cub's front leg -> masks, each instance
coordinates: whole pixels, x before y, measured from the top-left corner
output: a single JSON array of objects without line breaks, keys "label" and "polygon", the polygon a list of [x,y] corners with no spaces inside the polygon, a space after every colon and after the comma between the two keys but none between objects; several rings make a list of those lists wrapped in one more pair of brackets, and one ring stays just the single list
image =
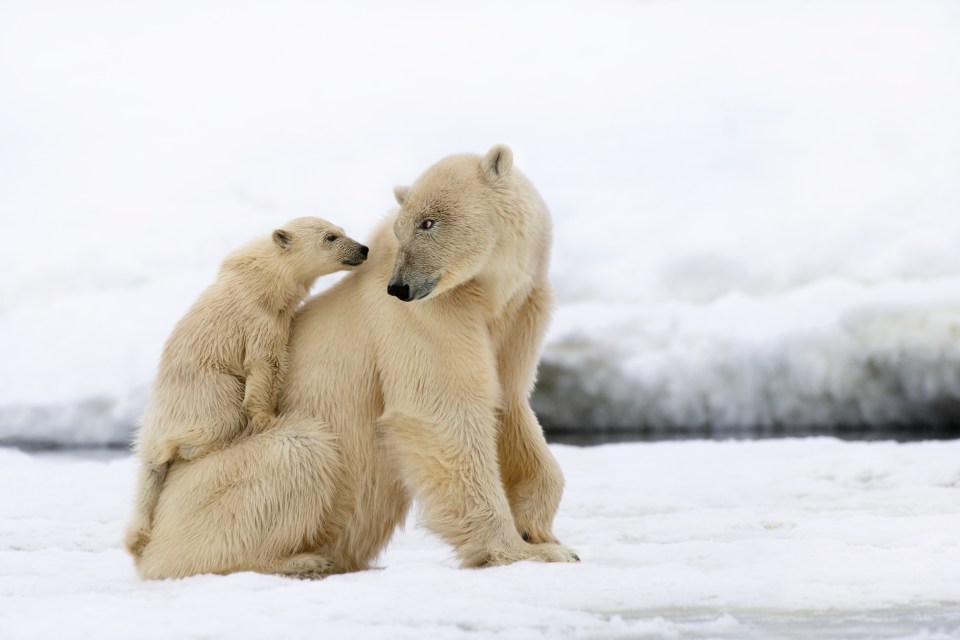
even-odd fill
[{"label": "cub's front leg", "polygon": [[243,406],[247,414],[254,433],[262,432],[276,418],[276,394],[275,387],[279,372],[279,368],[276,363],[264,360],[251,360],[248,364]]},{"label": "cub's front leg", "polygon": [[273,327],[259,327],[247,341],[244,363],[244,370],[246,377],[243,405],[248,417],[252,433],[263,432],[276,418],[277,403],[286,356],[288,332],[280,331]]}]

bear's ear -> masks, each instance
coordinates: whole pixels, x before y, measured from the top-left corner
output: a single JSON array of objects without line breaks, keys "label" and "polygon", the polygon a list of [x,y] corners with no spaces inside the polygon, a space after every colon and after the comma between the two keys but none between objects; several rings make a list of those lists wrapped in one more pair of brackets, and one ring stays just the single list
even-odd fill
[{"label": "bear's ear", "polygon": [[277,229],[272,233],[272,238],[274,242],[280,249],[285,250],[289,248],[292,242],[292,236],[287,230],[281,229]]},{"label": "bear's ear", "polygon": [[393,192],[396,200],[399,205],[403,206],[409,194],[410,190],[410,186],[395,186]]},{"label": "bear's ear", "polygon": [[481,161],[481,167],[487,178],[493,182],[497,181],[505,176],[511,171],[513,163],[513,155],[511,149],[507,146],[503,144],[498,144],[491,148],[484,156]]}]

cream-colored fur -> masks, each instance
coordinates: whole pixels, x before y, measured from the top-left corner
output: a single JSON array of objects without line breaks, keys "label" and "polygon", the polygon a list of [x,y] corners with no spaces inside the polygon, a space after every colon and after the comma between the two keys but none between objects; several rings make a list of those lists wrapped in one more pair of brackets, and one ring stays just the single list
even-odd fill
[{"label": "cream-colored fur", "polygon": [[177,459],[189,460],[201,457],[225,445],[243,432],[260,433],[274,420],[279,391],[287,361],[287,353],[292,317],[318,276],[357,266],[366,259],[366,248],[346,236],[341,228],[319,218],[303,217],[291,221],[271,235],[256,240],[229,256],[223,263],[216,281],[204,292],[173,331],[164,348],[158,372],[137,437],[136,447],[141,460],[135,510],[125,541],[128,550],[137,557],[149,539],[154,510],[170,464]]},{"label": "cream-colored fur", "polygon": [[[450,156],[428,169],[410,188],[396,190],[402,208],[375,231],[369,264],[305,304],[295,317],[290,348],[290,367],[280,398],[281,418],[275,426],[194,461],[177,460],[171,468],[156,511],[153,534],[137,564],[145,579],[245,570],[308,575],[365,569],[380,554],[416,497],[422,507],[424,523],[454,547],[464,566],[503,564],[520,560],[575,561],[578,557],[554,538],[552,524],[564,482],[528,402],[552,299],[547,277],[551,227],[547,210],[534,188],[513,166],[510,148],[497,145],[485,155]],[[404,291],[419,300],[406,302],[387,294],[388,283],[396,296]]]}]

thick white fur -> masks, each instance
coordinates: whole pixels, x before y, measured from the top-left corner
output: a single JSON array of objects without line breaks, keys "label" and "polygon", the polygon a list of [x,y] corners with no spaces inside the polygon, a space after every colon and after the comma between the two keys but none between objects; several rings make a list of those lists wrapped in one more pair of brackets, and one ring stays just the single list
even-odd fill
[{"label": "thick white fur", "polygon": [[264,431],[275,417],[277,400],[287,360],[287,350],[293,316],[317,276],[348,268],[365,261],[362,245],[344,235],[343,230],[322,219],[309,217],[294,219],[270,235],[256,240],[226,258],[215,281],[201,296],[175,328],[166,343],[148,405],[142,418],[135,447],[141,459],[134,515],[124,542],[131,553],[138,556],[150,536],[153,515],[170,463],[176,459],[188,460],[202,457],[232,441],[243,432],[256,433]]},{"label": "thick white fur", "polygon": [[[371,244],[370,263],[307,303],[295,316],[290,352],[290,367],[280,399],[280,418],[275,426],[194,461],[174,461],[156,511],[153,534],[137,564],[143,578],[159,578],[246,570],[301,575],[362,570],[383,550],[416,496],[423,508],[424,523],[454,547],[464,566],[502,564],[521,560],[576,561],[574,552],[558,544],[551,528],[564,483],[528,402],[552,299],[547,277],[550,236],[549,212],[532,186],[512,165],[510,149],[499,145],[484,156],[452,155],[429,168],[409,190],[396,191],[403,208],[378,227]],[[406,303],[386,294],[387,283],[400,277],[435,282],[432,291],[422,300]],[[428,231],[420,227],[427,218],[436,222]]]}]

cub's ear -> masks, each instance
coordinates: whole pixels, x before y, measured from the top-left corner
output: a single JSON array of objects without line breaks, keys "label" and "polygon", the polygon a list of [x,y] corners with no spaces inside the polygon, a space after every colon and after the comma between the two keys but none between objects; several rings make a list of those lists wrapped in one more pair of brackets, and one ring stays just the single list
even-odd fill
[{"label": "cub's ear", "polygon": [[393,192],[396,200],[399,205],[403,206],[409,194],[410,190],[410,186],[395,186]]},{"label": "cub's ear", "polygon": [[285,250],[290,247],[292,240],[292,235],[287,230],[281,229],[277,229],[272,233],[272,238],[274,242],[280,249]]},{"label": "cub's ear", "polygon": [[481,161],[481,167],[485,175],[490,181],[495,182],[507,175],[511,171],[513,164],[513,155],[511,150],[507,145],[499,144],[491,148],[483,157]]}]

